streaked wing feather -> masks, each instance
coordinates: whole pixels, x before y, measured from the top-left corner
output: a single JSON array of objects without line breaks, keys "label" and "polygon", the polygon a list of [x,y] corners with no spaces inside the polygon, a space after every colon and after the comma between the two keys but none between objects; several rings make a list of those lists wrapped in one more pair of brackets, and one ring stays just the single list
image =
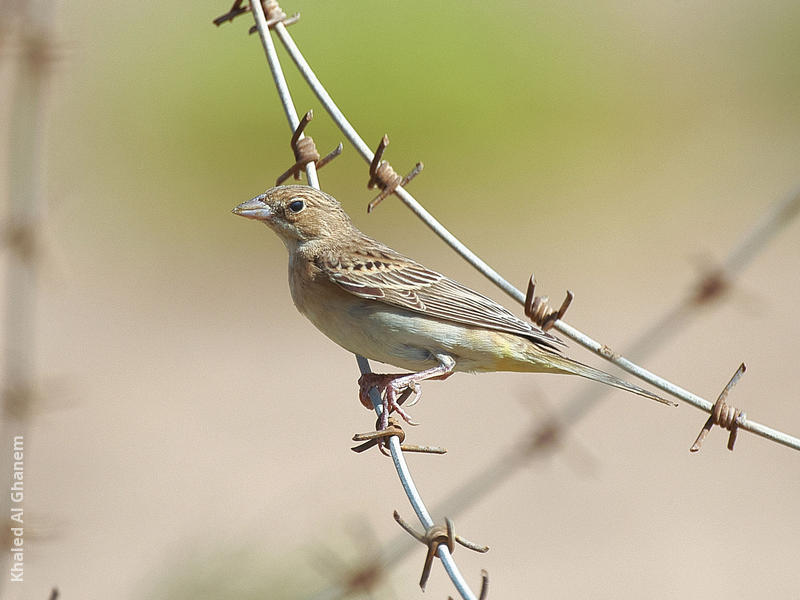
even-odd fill
[{"label": "streaked wing feather", "polygon": [[335,283],[345,290],[357,296],[383,302],[443,320],[507,332],[524,337],[553,350],[565,345],[562,341],[543,331],[535,325],[522,320],[496,302],[439,273],[432,271],[377,242],[366,237],[352,245],[360,248],[355,254],[349,247],[347,253],[338,252],[317,257],[317,265]]}]

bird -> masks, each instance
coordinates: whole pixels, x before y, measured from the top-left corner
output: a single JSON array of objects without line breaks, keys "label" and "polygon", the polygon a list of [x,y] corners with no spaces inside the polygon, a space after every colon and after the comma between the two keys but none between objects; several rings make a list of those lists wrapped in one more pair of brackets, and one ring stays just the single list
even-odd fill
[{"label": "bird", "polygon": [[368,392],[375,386],[381,397],[382,409],[378,429],[386,429],[390,412],[395,412],[408,423],[416,424],[400,404],[413,392],[415,398],[406,405],[411,406],[420,398],[422,381],[447,378],[455,372],[543,372],[577,375],[666,404],[673,404],[657,395],[600,370],[564,356],[565,342],[530,322],[522,320],[499,303],[367,236],[356,228],[338,200],[326,193],[305,185],[276,186],[232,209],[234,214],[264,223],[282,240],[288,252],[289,289],[296,308],[331,340],[352,353],[410,371],[390,374],[366,373],[359,378],[359,399],[366,408],[373,408]]}]

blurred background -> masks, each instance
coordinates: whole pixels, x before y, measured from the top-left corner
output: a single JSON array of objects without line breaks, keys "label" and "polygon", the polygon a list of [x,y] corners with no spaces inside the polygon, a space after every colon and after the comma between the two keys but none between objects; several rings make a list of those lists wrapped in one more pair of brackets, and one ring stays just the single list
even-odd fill
[{"label": "blurred background", "polygon": [[[390,461],[377,453],[353,454],[349,437],[374,426],[374,417],[357,402],[355,361],[298,315],[288,295],[285,248],[266,228],[229,214],[233,206],[262,192],[293,162],[286,123],[249,13],[216,29],[211,20],[229,10],[229,0],[184,3],[91,1],[2,5],[0,35],[0,187],[7,212],[26,133],[17,130],[24,36],[43,21],[53,51],[34,123],[43,136],[41,160],[34,170],[44,198],[33,327],[38,400],[30,406],[25,427],[25,583],[4,583],[5,599],[46,598],[56,585],[64,598],[309,598],[402,537],[390,514],[413,517]],[[422,160],[426,169],[408,188],[436,217],[519,288],[535,270],[541,291],[559,300],[567,287],[577,294],[567,322],[620,350],[670,307],[766,213],[800,187],[800,3],[784,2],[372,2],[284,3],[286,13],[303,13],[290,32],[340,107],[372,147],[386,131],[392,139],[386,157],[401,174]],[[485,556],[457,549],[456,560],[477,590],[482,567],[490,572],[490,598],[793,597],[800,588],[797,555],[800,455],[743,432],[733,454],[724,449],[727,433],[714,429],[700,454],[687,452],[706,416],[685,404],[674,410],[615,391],[569,431],[561,444],[452,517],[461,535],[492,548]],[[648,368],[713,401],[742,360],[750,368],[730,399],[758,421],[799,435],[800,413],[793,377],[799,365],[800,222],[794,221],[778,234],[739,277],[732,291],[644,361]],[[448,455],[409,457],[416,481],[430,508],[518,445],[522,436],[591,384],[557,376],[463,374],[426,387],[410,442],[446,446]],[[350,146],[321,173],[322,187],[340,199],[363,231],[522,312],[435,237],[394,197],[367,216],[367,167]],[[324,154],[342,139],[279,47],[298,111],[316,110],[308,132]],[[373,598],[414,598],[425,551],[420,545],[396,563]],[[455,594],[439,564],[435,564],[426,596]],[[16,299],[6,273],[0,279],[4,310]],[[599,361],[572,343],[571,356],[599,366]],[[4,365],[21,349],[5,341]]]}]

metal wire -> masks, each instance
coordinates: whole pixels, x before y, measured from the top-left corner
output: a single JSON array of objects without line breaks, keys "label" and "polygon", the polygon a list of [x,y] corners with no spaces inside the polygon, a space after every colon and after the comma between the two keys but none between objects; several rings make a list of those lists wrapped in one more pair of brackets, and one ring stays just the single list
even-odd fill
[{"label": "metal wire", "polygon": [[[55,12],[42,3],[27,2],[0,8],[3,18],[18,17],[18,22],[2,31],[0,43],[13,40],[19,42],[20,49],[6,99],[10,108],[8,134],[8,205],[0,237],[7,253],[3,333],[6,350],[0,388],[0,441],[5,449],[0,459],[0,481],[4,487],[13,483],[14,467],[11,449],[18,440],[27,448],[34,415],[33,406],[36,397],[38,306],[40,291],[38,279],[41,268],[40,237],[42,221],[47,207],[43,161],[45,154],[47,94],[50,77],[50,61],[55,57],[52,45],[52,23]],[[16,502],[10,493],[3,493],[0,502],[0,514],[5,523]],[[13,562],[6,552],[0,563],[5,573]],[[4,576],[0,582],[0,597],[6,583],[14,580]],[[13,542],[23,542],[23,537],[14,537]],[[4,536],[10,545],[13,538]],[[5,524],[4,533],[10,533]]]},{"label": "metal wire", "polygon": [[[254,17],[259,34],[268,62],[272,77],[275,83],[279,96],[290,126],[293,132],[297,129],[300,123],[291,95],[276,52],[275,46],[270,35],[266,17],[260,2],[250,0],[249,4]],[[313,162],[308,162],[305,167],[308,183],[312,188],[320,189],[316,166]],[[282,22],[276,25],[286,30]],[[301,134],[297,139],[302,140],[305,136]]]},{"label": "metal wire", "polygon": [[[561,320],[556,320],[553,327],[574,341],[629,373],[710,414],[713,403],[639,366]],[[368,163],[372,162],[374,154],[343,114],[323,86],[294,42],[286,27],[279,23],[275,27],[275,31],[304,78],[344,135]],[[395,193],[430,229],[495,285],[518,302],[525,305],[525,294],[510,283],[453,235],[420,204],[405,188],[399,187]],[[741,419],[740,428],[796,450],[800,450],[800,439],[749,419]],[[789,201],[785,214],[791,214],[799,210]],[[764,227],[779,227],[780,222],[771,222]]]},{"label": "metal wire", "polygon": [[[596,389],[586,386],[559,405],[558,412],[542,426],[527,431],[512,445],[511,450],[498,457],[480,469],[476,469],[468,479],[447,492],[445,496],[433,510],[435,514],[446,514],[454,517],[478,503],[501,484],[529,463],[532,458],[557,447],[552,445],[534,445],[537,438],[553,425],[566,427],[575,425],[610,393],[611,388]],[[714,274],[732,286],[746,267],[779,231],[800,213],[800,194],[795,194],[769,208],[753,227],[741,235],[739,240],[720,263],[721,267]],[[696,308],[696,289],[703,288],[706,277],[701,277],[679,301],[649,327],[638,335],[637,340],[627,349],[630,355],[643,358],[668,339],[676,336],[700,313]],[[407,536],[399,535],[381,551],[382,563],[390,564],[412,551],[417,546],[407,543]],[[333,590],[328,598],[342,597]]]},{"label": "metal wire", "polygon": [[[294,42],[286,27],[279,23],[274,28],[276,33],[300,71],[302,75],[331,117],[346,137],[367,163],[371,163],[374,157],[374,153],[349,122],[330,96],[311,68]],[[397,188],[396,194],[430,229],[485,276],[506,293],[520,303],[524,303],[524,295],[452,234],[420,204],[416,200],[405,188]]]},{"label": "metal wire", "polygon": [[[764,217],[746,233],[721,263],[718,276],[732,281],[741,270],[772,237],[800,212],[800,193],[795,193],[773,209],[766,211]],[[459,513],[469,503],[481,497],[516,470],[521,464],[526,464],[531,453],[521,454],[516,449],[501,460],[494,463],[467,483],[454,490],[440,508],[448,514]],[[355,130],[321,84],[283,25],[279,22],[274,29],[304,78],[347,138],[367,162],[372,162],[374,153]],[[462,244],[421,207],[405,189],[398,189],[398,195],[435,233],[483,274],[515,300],[524,302],[522,294],[483,261]],[[643,357],[668,337],[674,336],[696,312],[691,293],[639,336],[638,340],[628,350],[632,356]],[[560,411],[560,421],[572,421],[583,416],[601,397],[603,390],[576,394]],[[798,449],[798,439],[752,421],[740,424],[742,428],[792,448]],[[675,385],[674,394],[686,395],[702,410],[709,410],[713,404]],[[398,551],[399,544],[392,544],[386,558],[394,561],[405,552]],[[367,361],[362,358],[364,365],[362,372],[369,368]],[[409,494],[418,495],[415,488],[409,488]],[[605,348],[597,344],[597,351],[602,353]],[[380,401],[376,393],[373,402],[379,405]],[[402,481],[412,481],[410,477],[401,476]],[[396,463],[396,468],[403,471],[403,466]],[[427,526],[428,521],[420,517],[423,524]]]},{"label": "metal wire", "polygon": [[[427,530],[435,524],[434,523],[424,504],[411,476],[403,454],[400,449],[399,439],[395,436],[390,439],[390,449],[395,467],[402,482],[405,491],[420,521]],[[458,568],[447,546],[441,544],[436,551],[448,575],[461,596],[466,600],[477,600],[477,596],[472,592]]]},{"label": "metal wire", "polygon": [[[295,107],[270,35],[266,17],[259,0],[250,0],[250,5],[278,93],[291,128],[294,133],[300,122]],[[400,442],[397,436],[391,436],[389,440],[389,446],[394,464],[407,496],[421,523],[427,528],[433,526],[433,522],[416,487],[400,446]],[[466,600],[477,600],[476,596],[470,589],[447,548],[441,545],[437,551],[447,573],[460,595]],[[315,164],[309,162],[305,167],[309,185],[320,190]],[[374,388],[369,393],[378,417],[383,409],[380,396]],[[364,357],[356,355],[357,363],[362,374],[371,372],[368,361]],[[286,32],[286,27],[279,21],[273,28],[278,32]]]},{"label": "metal wire", "polygon": [[[273,28],[304,78],[347,139],[369,164],[374,157],[373,152],[352,126],[327,92],[297,47],[283,23],[277,23]],[[565,335],[636,376],[642,378],[669,393],[707,412],[712,410],[714,404],[641,368],[560,320],[554,326]],[[398,188],[395,193],[425,224],[480,272],[512,298],[524,305],[525,296],[454,236],[416,201],[404,188]],[[743,243],[738,244],[722,265],[723,272],[730,272],[748,262],[759,248],[800,210],[800,194],[794,194],[778,211],[770,211],[750,233]],[[422,504],[404,460],[397,461],[396,454],[402,459],[397,438],[393,438],[390,445],[395,465],[414,509],[424,526],[430,526],[430,517]],[[738,424],[741,428],[796,450],[800,450],[800,440],[794,437],[751,420],[746,420]],[[643,353],[651,336],[642,336],[634,354]],[[369,372],[368,361],[358,356],[361,373]],[[373,389],[373,401],[379,414],[380,400]],[[680,305],[671,315],[676,316],[685,313]],[[269,60],[269,54],[262,30],[259,31]],[[440,556],[449,573],[448,561]],[[448,548],[439,548],[446,553]],[[474,598],[474,594],[463,596]]]}]

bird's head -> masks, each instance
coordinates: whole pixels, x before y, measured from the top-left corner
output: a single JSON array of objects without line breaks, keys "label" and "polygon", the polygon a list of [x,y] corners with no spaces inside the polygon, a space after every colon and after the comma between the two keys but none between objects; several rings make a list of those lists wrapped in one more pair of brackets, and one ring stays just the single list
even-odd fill
[{"label": "bird's head", "polygon": [[233,209],[234,214],[263,222],[276,232],[290,251],[308,242],[325,241],[351,231],[353,227],[349,217],[344,211],[338,201],[329,195],[310,187],[301,185],[291,185],[274,187]]}]

